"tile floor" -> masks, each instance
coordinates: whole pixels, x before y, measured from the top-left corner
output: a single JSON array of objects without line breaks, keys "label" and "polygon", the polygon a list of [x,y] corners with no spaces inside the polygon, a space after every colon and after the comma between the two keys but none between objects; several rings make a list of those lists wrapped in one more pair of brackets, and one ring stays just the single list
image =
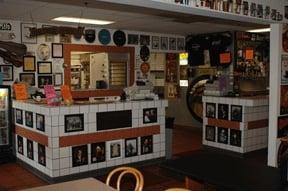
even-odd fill
[{"label": "tile floor", "polygon": [[[0,164],[0,191],[12,191],[22,189],[35,187],[44,185],[48,184],[18,164],[14,163],[9,163],[5,164]],[[145,182],[144,191],[158,191],[164,190],[171,187],[184,187],[184,179],[176,178],[171,178],[175,176],[173,176],[156,165],[150,165],[152,166],[141,167],[140,169],[144,176]],[[179,157],[184,156],[188,154],[192,151],[201,148],[201,130],[199,129],[183,127],[176,126],[173,131],[173,157]],[[103,181],[104,181],[106,177],[96,177]]]}]

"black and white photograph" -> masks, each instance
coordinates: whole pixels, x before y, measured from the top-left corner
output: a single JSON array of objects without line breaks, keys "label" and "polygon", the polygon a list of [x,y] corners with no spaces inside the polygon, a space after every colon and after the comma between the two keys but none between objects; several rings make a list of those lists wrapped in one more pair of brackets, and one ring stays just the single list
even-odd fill
[{"label": "black and white photograph", "polygon": [[18,153],[23,155],[24,154],[23,141],[23,137],[22,137],[18,135],[17,136],[17,151]]},{"label": "black and white photograph", "polygon": [[22,110],[18,109],[15,109],[15,117],[16,123],[21,124],[23,124],[23,114]]},{"label": "black and white photograph", "polygon": [[72,167],[80,166],[85,165],[89,164],[88,163],[88,150],[87,145],[82,145],[80,146],[76,146],[72,147]]},{"label": "black and white photograph", "polygon": [[217,138],[217,142],[225,144],[228,144],[228,130],[229,129],[225,128],[218,127]]},{"label": "black and white photograph", "polygon": [[169,37],[169,50],[176,50],[176,38],[172,37]]},{"label": "black and white photograph", "polygon": [[108,153],[109,159],[121,158],[122,156],[122,140],[113,140],[115,141],[111,141],[107,142],[108,146]]},{"label": "black and white photograph", "polygon": [[[49,42],[53,43],[55,40],[55,35],[51,34],[45,34],[45,42]],[[50,28],[55,26],[49,25],[42,25],[42,28]]]},{"label": "black and white photograph", "polygon": [[27,156],[29,159],[34,160],[34,152],[33,145],[33,141],[32,141],[28,139],[27,140]]},{"label": "black and white photograph", "polygon": [[258,4],[257,7],[257,17],[259,18],[263,18],[263,5],[262,4]]},{"label": "black and white photograph", "polygon": [[256,17],[257,10],[256,5],[257,4],[252,2],[250,5],[250,16],[255,17]]},{"label": "black and white photograph", "polygon": [[139,35],[137,34],[128,34],[128,44],[134,45],[138,45],[139,43]]},{"label": "black and white photograph", "polygon": [[145,136],[141,137],[141,155],[152,153],[153,153],[153,136],[151,135],[149,136]]},{"label": "black and white photograph", "polygon": [[276,20],[277,18],[277,10],[275,9],[271,9],[271,15],[270,15],[272,20]]},{"label": "black and white photograph", "polygon": [[73,114],[71,115],[65,115],[65,133],[79,131],[83,131],[84,129],[84,114]]},{"label": "black and white photograph", "polygon": [[156,123],[157,121],[157,108],[145,108],[147,109],[143,109],[143,122],[144,124],[151,123]]},{"label": "black and white photograph", "polygon": [[205,134],[205,138],[207,141],[211,141],[215,142],[216,129],[215,126],[212,126],[206,125]]},{"label": "black and white photograph", "polygon": [[180,51],[185,49],[185,39],[183,38],[177,38],[177,50],[181,50]]},{"label": "black and white photograph", "polygon": [[100,143],[95,143],[91,144],[91,163],[95,163],[104,162],[106,159],[106,149],[105,142],[98,142]]},{"label": "black and white photograph", "polygon": [[216,104],[214,103],[208,103],[207,101],[206,106],[206,117],[209,118],[215,118],[216,116]]},{"label": "black and white photograph", "polygon": [[20,73],[19,76],[19,80],[22,82],[24,82],[31,86],[34,86],[35,84],[35,73]]},{"label": "black and white photograph", "polygon": [[125,157],[130,157],[139,155],[138,154],[138,144],[137,137],[133,138],[131,138],[125,139]]},{"label": "black and white photograph", "polygon": [[231,121],[237,121],[242,122],[242,106],[238,105],[231,105]]},{"label": "black and white photograph", "polygon": [[168,37],[161,37],[160,40],[160,44],[161,50],[168,50]]},{"label": "black and white photograph", "polygon": [[46,159],[45,146],[41,144],[38,143],[38,163],[44,166],[46,166]]},{"label": "black and white photograph", "polygon": [[39,76],[38,74],[38,87],[40,88],[44,88],[44,85],[53,85],[53,79],[51,75],[43,75]]},{"label": "black and white photograph", "polygon": [[270,10],[270,6],[266,6],[265,8],[264,15],[265,20],[266,19],[270,19],[270,15],[271,11]]},{"label": "black and white photograph", "polygon": [[158,50],[160,47],[160,37],[158,36],[152,36],[152,49]]},{"label": "black and white photograph", "polygon": [[36,129],[41,131],[45,132],[45,116],[41,114],[37,114],[36,112]]},{"label": "black and white photograph", "polygon": [[8,123],[8,115],[5,114],[8,112],[4,111],[0,111],[0,128],[3,127],[7,127]]},{"label": "black and white photograph", "polygon": [[25,43],[30,44],[36,44],[37,42],[37,38],[35,37],[32,38],[30,35],[30,28],[37,28],[37,24],[35,23],[21,23],[21,42],[27,44]]},{"label": "black and white photograph", "polygon": [[240,130],[230,129],[230,145],[237,146],[237,147],[241,147],[241,132]]},{"label": "black and white photograph", "polygon": [[243,1],[243,15],[244,15],[248,16],[249,10],[249,3],[247,1]]},{"label": "black and white photograph", "polygon": [[228,120],[229,116],[229,105],[227,104],[218,104],[218,119],[221,119]]},{"label": "black and white photograph", "polygon": [[33,113],[29,111],[25,111],[25,124],[28,128],[29,127],[33,128]]},{"label": "black and white photograph", "polygon": [[13,66],[11,65],[0,65],[0,71],[3,75],[3,81],[12,81],[14,80],[13,75],[14,77],[13,72]]},{"label": "black and white photograph", "polygon": [[140,35],[140,43],[141,47],[143,45],[149,46],[150,44],[150,36],[148,35]]}]

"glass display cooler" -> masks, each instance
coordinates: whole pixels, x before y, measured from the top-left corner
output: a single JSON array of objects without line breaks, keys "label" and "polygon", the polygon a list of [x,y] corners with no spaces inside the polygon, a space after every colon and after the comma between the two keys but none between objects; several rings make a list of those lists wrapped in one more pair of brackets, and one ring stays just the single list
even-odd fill
[{"label": "glass display cooler", "polygon": [[6,160],[10,160],[12,157],[12,143],[11,138],[12,128],[12,124],[11,109],[12,111],[11,102],[11,91],[10,86],[0,85],[0,162],[2,162]]}]

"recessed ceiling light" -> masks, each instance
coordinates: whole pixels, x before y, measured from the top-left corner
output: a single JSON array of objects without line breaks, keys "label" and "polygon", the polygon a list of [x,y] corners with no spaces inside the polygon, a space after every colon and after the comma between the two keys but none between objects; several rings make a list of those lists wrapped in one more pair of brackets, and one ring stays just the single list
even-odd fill
[{"label": "recessed ceiling light", "polygon": [[263,28],[261,29],[257,29],[249,30],[245,31],[248,32],[259,33],[270,32],[271,29],[269,28]]},{"label": "recessed ceiling light", "polygon": [[58,17],[51,20],[56,21],[69,22],[76,23],[91,24],[98,25],[106,25],[114,23],[113,21],[100,20],[94,19],[89,19],[73,17]]}]

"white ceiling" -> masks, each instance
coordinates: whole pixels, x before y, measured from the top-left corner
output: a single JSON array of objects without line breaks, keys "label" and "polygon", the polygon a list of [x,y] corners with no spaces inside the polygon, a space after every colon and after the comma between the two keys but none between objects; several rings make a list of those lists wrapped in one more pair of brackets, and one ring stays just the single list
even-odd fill
[{"label": "white ceiling", "polygon": [[[36,1],[26,0],[0,0],[0,19],[18,20],[28,22],[37,22],[62,24],[55,21],[52,22],[51,19],[60,16],[65,16],[80,17],[82,12],[84,18],[90,18],[115,21],[115,23],[103,27],[103,28],[120,29],[129,30],[150,32],[170,34],[177,34],[182,35],[204,33],[232,30],[244,30],[253,28],[256,25],[251,25],[251,23],[242,23],[212,18],[202,17],[190,15],[177,14],[154,10],[145,10],[140,8],[136,9],[129,9],[121,7],[104,5],[94,0],[85,0],[89,3],[87,7],[84,6],[84,0],[40,0]],[[52,3],[53,1],[58,3]]]}]

